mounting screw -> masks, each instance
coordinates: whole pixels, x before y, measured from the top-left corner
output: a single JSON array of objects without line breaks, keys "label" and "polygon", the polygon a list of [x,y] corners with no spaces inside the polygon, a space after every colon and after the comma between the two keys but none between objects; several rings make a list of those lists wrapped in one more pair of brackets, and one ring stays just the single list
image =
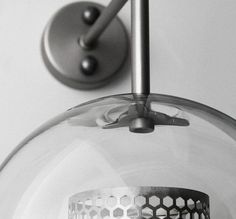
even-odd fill
[{"label": "mounting screw", "polygon": [[89,76],[94,74],[97,68],[98,64],[97,59],[95,57],[91,56],[86,56],[82,61],[80,66],[81,70],[84,74]]},{"label": "mounting screw", "polygon": [[89,25],[93,25],[97,19],[100,15],[100,10],[97,8],[93,6],[88,6],[90,7],[86,7],[88,8],[84,11],[82,16],[85,23]]}]

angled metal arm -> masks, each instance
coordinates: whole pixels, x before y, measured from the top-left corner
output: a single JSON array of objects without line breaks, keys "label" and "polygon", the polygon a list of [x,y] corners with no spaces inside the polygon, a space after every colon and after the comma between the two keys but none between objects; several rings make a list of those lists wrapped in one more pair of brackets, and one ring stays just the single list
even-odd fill
[{"label": "angled metal arm", "polygon": [[128,0],[112,0],[108,6],[104,9],[102,13],[98,19],[88,32],[81,38],[82,43],[85,47],[89,47],[95,43],[110,23],[127,1]]},{"label": "angled metal arm", "polygon": [[[150,92],[150,51],[149,40],[149,0],[131,0],[131,12],[132,36],[131,40],[132,54],[131,58],[132,74],[132,93],[140,95],[148,95]],[[109,5],[105,8],[99,18],[86,34],[81,38],[81,45],[85,47],[91,47],[99,38],[106,28],[124,5],[128,0],[112,0]]]}]

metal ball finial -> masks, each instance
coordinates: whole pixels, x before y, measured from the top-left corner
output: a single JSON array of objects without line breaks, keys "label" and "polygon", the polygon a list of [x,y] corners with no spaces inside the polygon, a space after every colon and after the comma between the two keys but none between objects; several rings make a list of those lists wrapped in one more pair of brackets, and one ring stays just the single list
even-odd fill
[{"label": "metal ball finial", "polygon": [[96,21],[100,15],[100,11],[97,7],[93,6],[88,6],[86,10],[84,12],[82,16],[84,22],[89,25],[93,25]]},{"label": "metal ball finial", "polygon": [[80,67],[82,72],[86,75],[90,76],[94,74],[95,73],[97,69],[98,63],[96,58],[90,55],[88,56],[86,56],[82,61]]}]

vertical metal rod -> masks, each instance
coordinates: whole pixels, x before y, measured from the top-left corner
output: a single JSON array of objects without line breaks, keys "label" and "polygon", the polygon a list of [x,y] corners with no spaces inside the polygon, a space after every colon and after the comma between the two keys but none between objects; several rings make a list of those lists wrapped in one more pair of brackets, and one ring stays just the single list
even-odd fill
[{"label": "vertical metal rod", "polygon": [[128,1],[126,0],[112,0],[108,6],[102,11],[102,13],[98,19],[95,23],[90,29],[82,38],[82,44],[88,47],[98,40],[98,39],[103,32],[120,10],[125,4]]},{"label": "vertical metal rod", "polygon": [[131,41],[132,45],[132,54],[131,59],[132,65],[131,63],[132,69],[132,92],[136,94],[143,94],[148,95],[150,92],[150,54],[149,49],[150,51],[149,38],[149,0],[131,0],[131,5],[132,27],[132,37]]}]

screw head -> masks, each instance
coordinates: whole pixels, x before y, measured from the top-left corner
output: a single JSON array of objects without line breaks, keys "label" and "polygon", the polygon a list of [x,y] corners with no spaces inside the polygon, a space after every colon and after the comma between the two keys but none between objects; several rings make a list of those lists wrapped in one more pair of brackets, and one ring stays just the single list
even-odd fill
[{"label": "screw head", "polygon": [[97,19],[100,15],[100,10],[97,8],[93,6],[89,6],[83,13],[82,17],[84,22],[89,25],[93,25]]},{"label": "screw head", "polygon": [[96,71],[98,64],[97,59],[95,57],[91,56],[86,56],[82,61],[80,65],[81,70],[85,75],[89,76],[93,75]]}]

